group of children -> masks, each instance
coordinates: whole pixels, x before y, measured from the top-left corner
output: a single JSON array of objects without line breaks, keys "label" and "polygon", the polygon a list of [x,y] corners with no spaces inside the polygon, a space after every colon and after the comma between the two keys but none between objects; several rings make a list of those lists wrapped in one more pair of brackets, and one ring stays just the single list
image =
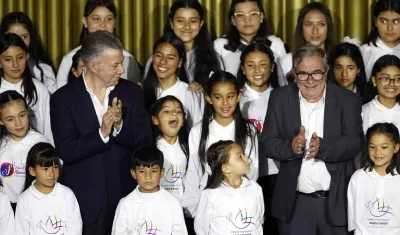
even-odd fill
[{"label": "group of children", "polygon": [[[278,222],[271,215],[270,208],[274,186],[279,170],[279,162],[258,155],[258,136],[262,131],[271,91],[292,82],[294,77],[292,55],[286,51],[282,40],[270,34],[263,6],[258,0],[232,0],[229,15],[229,26],[225,36],[212,42],[205,22],[204,9],[197,0],[176,0],[171,6],[162,37],[153,45],[153,53],[146,64],[142,80],[138,64],[132,55],[124,49],[124,78],[137,82],[141,81],[146,105],[153,125],[154,147],[140,147],[133,153],[131,175],[139,184],[135,190],[120,201],[115,215],[112,234],[190,234],[194,231],[198,234],[276,234]],[[54,149],[50,125],[49,106],[50,95],[67,83],[79,79],[84,70],[78,46],[64,57],[56,77],[53,67],[28,16],[20,11],[6,14],[0,23],[0,66],[1,70],[0,93],[0,155],[2,190],[0,194],[0,234],[81,234],[82,224],[78,202],[70,189],[57,182],[62,164]],[[374,7],[375,25],[365,44],[360,47],[350,40],[335,45],[333,21],[329,9],[319,1],[307,4],[300,10],[295,35],[295,50],[309,43],[326,50],[329,67],[328,80],[358,94],[363,101],[362,117],[367,143],[361,157],[360,168],[351,178],[348,191],[349,229],[357,234],[396,234],[400,232],[400,201],[396,198],[399,168],[400,90],[400,0],[379,0]],[[99,29],[115,33],[116,8],[112,1],[89,1],[85,7],[81,37]]]}]

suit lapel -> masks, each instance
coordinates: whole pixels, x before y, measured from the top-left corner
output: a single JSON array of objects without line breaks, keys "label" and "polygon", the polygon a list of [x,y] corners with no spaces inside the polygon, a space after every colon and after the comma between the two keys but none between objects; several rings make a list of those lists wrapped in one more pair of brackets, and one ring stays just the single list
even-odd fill
[{"label": "suit lapel", "polygon": [[292,128],[290,129],[294,130],[293,136],[295,136],[299,134],[301,125],[300,103],[299,98],[299,91],[296,83],[291,85],[291,91],[292,93],[293,94],[288,96],[290,108],[290,115],[289,117],[292,121]]},{"label": "suit lapel", "polygon": [[83,117],[87,120],[84,122],[91,125],[95,124],[97,129],[100,128],[100,124],[99,124],[96,112],[91,98],[90,95],[86,89],[83,79],[82,75],[76,83],[76,89],[78,100],[78,104],[81,103],[81,115],[79,115]]},{"label": "suit lapel", "polygon": [[331,122],[337,115],[338,110],[336,109],[337,105],[337,98],[333,91],[332,92],[332,87],[331,85],[327,83],[326,86],[325,105],[324,109],[323,138],[329,138],[331,133],[330,129],[331,123]]}]

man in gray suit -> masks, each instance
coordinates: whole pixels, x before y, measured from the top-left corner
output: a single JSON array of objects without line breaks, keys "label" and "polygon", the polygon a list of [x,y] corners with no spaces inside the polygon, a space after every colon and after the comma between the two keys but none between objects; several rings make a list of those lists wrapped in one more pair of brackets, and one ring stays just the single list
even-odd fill
[{"label": "man in gray suit", "polygon": [[355,170],[354,165],[354,159],[362,147],[363,138],[361,114],[362,104],[361,100],[357,95],[334,84],[326,84],[328,69],[325,52],[320,48],[310,45],[300,48],[294,55],[294,72],[296,82],[287,86],[273,90],[270,99],[263,131],[260,138],[260,155],[277,160],[281,162],[272,204],[272,213],[280,222],[280,235],[304,234],[311,235],[338,235],[347,234],[347,188],[350,177]]}]

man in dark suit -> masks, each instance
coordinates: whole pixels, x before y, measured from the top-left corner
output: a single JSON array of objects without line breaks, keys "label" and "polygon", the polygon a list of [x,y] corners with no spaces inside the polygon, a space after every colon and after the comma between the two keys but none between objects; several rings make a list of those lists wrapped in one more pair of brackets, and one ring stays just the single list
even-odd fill
[{"label": "man in dark suit", "polygon": [[347,188],[349,180],[354,170],[354,159],[361,149],[363,136],[362,129],[361,110],[362,106],[361,99],[355,94],[334,84],[326,84],[328,68],[324,51],[316,46],[303,46],[294,56],[294,71],[296,82],[287,86],[273,90],[271,94],[263,131],[260,138],[260,155],[277,160],[281,162],[272,204],[272,213],[280,222],[280,235],[338,235],[347,234]]},{"label": "man in dark suit", "polygon": [[140,86],[119,77],[125,72],[122,65],[124,57],[122,44],[112,33],[99,31],[87,35],[82,44],[81,56],[86,68],[80,78],[61,88],[52,95],[50,105],[51,123],[56,149],[63,161],[63,170],[62,183],[71,188],[75,194],[79,203],[84,226],[83,235],[92,235],[110,234],[114,215],[119,200],[133,190],[137,183],[132,180],[130,173],[130,161],[133,150],[142,145],[151,144],[151,131],[149,119],[144,106],[144,98]]}]

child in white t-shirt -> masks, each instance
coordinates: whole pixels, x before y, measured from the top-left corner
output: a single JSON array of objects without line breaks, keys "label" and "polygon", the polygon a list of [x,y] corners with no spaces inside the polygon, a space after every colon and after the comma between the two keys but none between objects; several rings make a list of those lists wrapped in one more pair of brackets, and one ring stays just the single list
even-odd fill
[{"label": "child in white t-shirt", "polygon": [[[15,227],[14,214],[9,200],[6,194],[4,193],[0,190],[0,234],[15,234]],[[0,178],[0,188],[2,188],[2,183]]]}]

